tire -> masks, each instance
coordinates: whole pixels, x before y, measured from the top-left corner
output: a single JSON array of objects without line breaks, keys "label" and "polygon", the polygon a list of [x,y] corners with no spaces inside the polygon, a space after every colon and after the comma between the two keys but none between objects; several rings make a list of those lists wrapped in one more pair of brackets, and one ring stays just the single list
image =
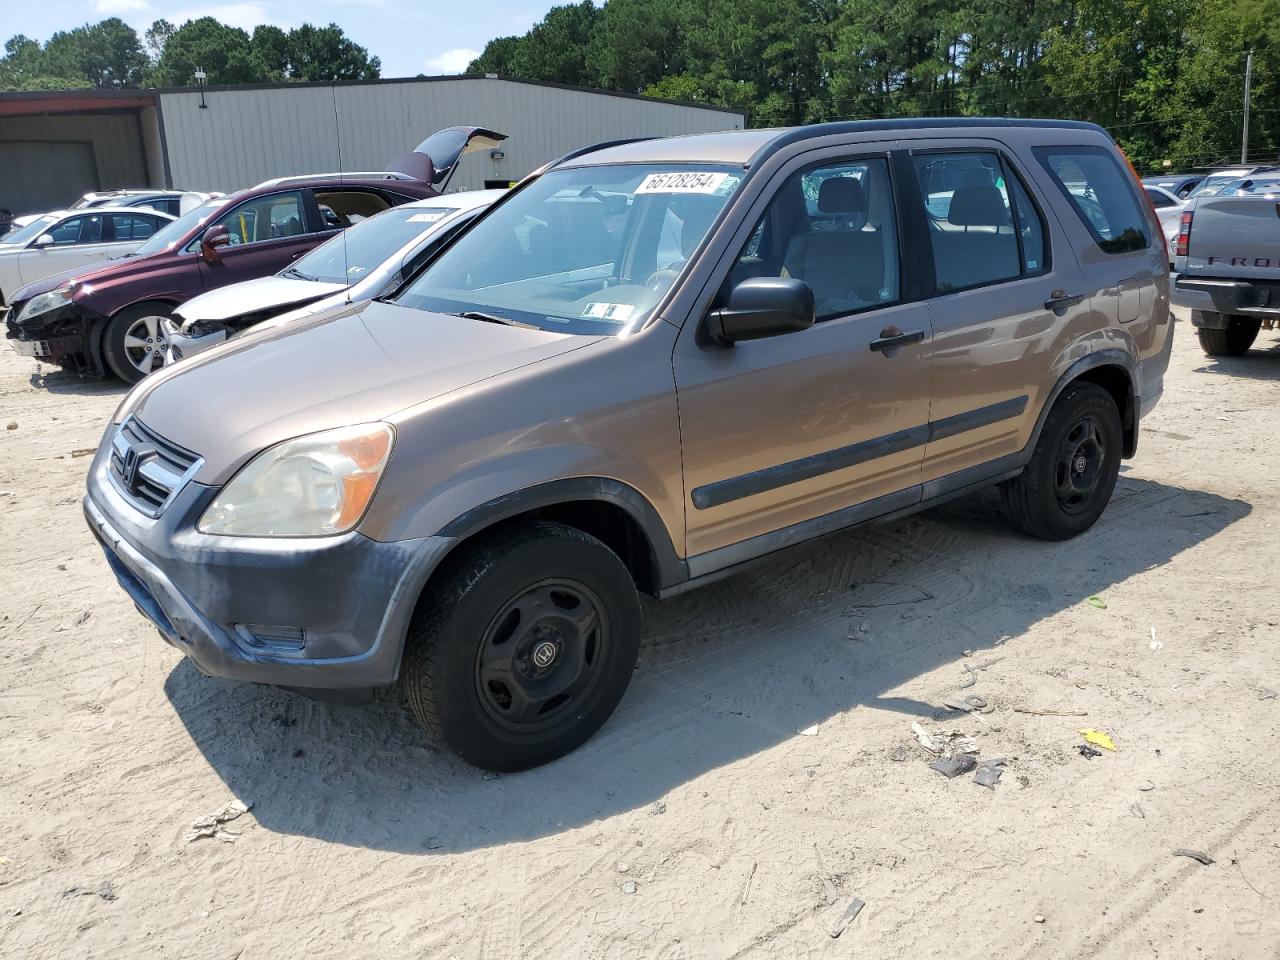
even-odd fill
[{"label": "tire", "polygon": [[1197,328],[1197,333],[1202,349],[1207,355],[1236,357],[1245,354],[1254,342],[1261,328],[1261,320],[1238,316],[1231,316],[1226,329]]},{"label": "tire", "polygon": [[1112,497],[1119,470],[1123,441],[1121,415],[1111,395],[1099,385],[1078,382],[1067,387],[1052,408],[1044,424],[1030,460],[1022,474],[1001,484],[1002,499],[1012,522],[1025,533],[1045,540],[1067,540],[1084,532],[1095,523]]},{"label": "tire", "polygon": [[174,362],[169,336],[176,328],[172,306],[163,302],[140,303],[120,311],[109,322],[103,336],[102,351],[106,367],[120,379],[130,384],[136,383],[155,370]]},{"label": "tire", "polygon": [[467,762],[483,769],[507,772],[531,768],[561,757],[587,741],[613,713],[630,680],[639,650],[641,613],[636,588],[624,563],[599,540],[569,526],[539,521],[503,529],[461,548],[420,601],[408,634],[400,681],[411,712],[437,739]]}]

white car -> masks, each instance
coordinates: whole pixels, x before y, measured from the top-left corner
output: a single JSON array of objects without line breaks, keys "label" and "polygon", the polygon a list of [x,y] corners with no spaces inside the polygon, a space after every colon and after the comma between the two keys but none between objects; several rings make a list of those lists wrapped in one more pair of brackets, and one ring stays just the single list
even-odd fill
[{"label": "white car", "polygon": [[181,328],[168,334],[168,348],[161,357],[164,364],[199,353],[246,329],[278,325],[346,303],[363,301],[389,293],[445,242],[505,193],[503,189],[454,193],[392,207],[353,226],[309,252],[277,274],[219,288],[189,299],[175,311]]},{"label": "white car", "polygon": [[[1143,188],[1155,211],[1162,228],[1165,242],[1171,249],[1177,235],[1182,211],[1187,202],[1167,189],[1152,184],[1143,184]],[[1171,263],[1173,258],[1171,253],[1170,258]]]},{"label": "white car", "polygon": [[42,214],[25,225],[0,237],[0,304],[22,286],[56,274],[88,267],[98,262],[127,255],[139,247],[153,234],[175,218],[151,208],[95,207]]}]

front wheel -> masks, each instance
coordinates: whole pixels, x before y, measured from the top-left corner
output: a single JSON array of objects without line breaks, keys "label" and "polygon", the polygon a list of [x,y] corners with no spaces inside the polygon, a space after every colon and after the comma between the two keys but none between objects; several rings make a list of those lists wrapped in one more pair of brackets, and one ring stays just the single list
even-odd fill
[{"label": "front wheel", "polygon": [[601,541],[569,526],[541,521],[502,529],[466,547],[448,563],[440,581],[422,598],[407,638],[401,681],[411,711],[439,740],[469,763],[489,770],[514,771],[537,766],[567,754],[591,737],[613,712],[628,684],[636,662],[640,637],[640,607],[634,584],[623,562]]},{"label": "front wheel", "polygon": [[1069,385],[1049,412],[1031,458],[1022,474],[1000,485],[1006,509],[1014,524],[1032,536],[1054,541],[1073,538],[1093,525],[1107,506],[1117,481],[1123,441],[1120,413],[1111,395],[1104,388],[1087,382]]},{"label": "front wheel", "polygon": [[1203,351],[1209,356],[1240,356],[1246,353],[1254,342],[1261,328],[1261,320],[1240,316],[1233,316],[1228,319],[1228,326],[1224,329],[1197,328],[1197,334]]},{"label": "front wheel", "polygon": [[171,338],[180,328],[170,305],[161,303],[143,303],[121,311],[108,323],[103,340],[103,357],[109,370],[126,383],[136,383],[152,372],[176,361]]}]

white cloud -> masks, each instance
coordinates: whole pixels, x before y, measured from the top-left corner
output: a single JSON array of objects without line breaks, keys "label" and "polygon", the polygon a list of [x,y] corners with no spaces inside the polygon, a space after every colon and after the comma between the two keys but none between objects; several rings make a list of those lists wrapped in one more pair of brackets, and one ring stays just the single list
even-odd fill
[{"label": "white cloud", "polygon": [[99,13],[111,15],[133,13],[142,13],[149,9],[149,0],[96,0],[95,9]]},{"label": "white cloud", "polygon": [[165,17],[177,27],[188,21],[210,16],[227,25],[250,31],[256,26],[276,21],[271,18],[263,4],[252,2],[217,4],[190,8],[176,11]]},{"label": "white cloud", "polygon": [[437,56],[426,60],[427,71],[432,74],[456,74],[463,73],[469,64],[479,56],[481,52],[468,48],[455,48],[443,52]]}]

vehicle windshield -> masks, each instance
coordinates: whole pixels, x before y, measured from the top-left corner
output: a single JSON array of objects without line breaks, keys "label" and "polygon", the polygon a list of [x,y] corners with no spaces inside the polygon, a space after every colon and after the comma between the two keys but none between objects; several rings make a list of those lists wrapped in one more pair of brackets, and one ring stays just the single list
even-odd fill
[{"label": "vehicle windshield", "polygon": [[1247,177],[1237,181],[1233,181],[1224,188],[1223,195],[1257,196],[1271,197],[1280,192],[1280,176],[1271,174],[1252,177]]},{"label": "vehicle windshield", "polygon": [[434,229],[436,224],[455,212],[457,208],[435,206],[431,207],[400,207],[392,208],[355,225],[316,248],[290,266],[281,274],[300,279],[350,285],[362,279],[406,244],[421,235]]},{"label": "vehicle windshield", "polygon": [[1221,193],[1228,185],[1236,182],[1242,178],[1242,174],[1238,171],[1225,174],[1209,175],[1188,195],[1188,199],[1203,196],[1215,196]]},{"label": "vehicle windshield", "polygon": [[193,209],[177,219],[167,224],[153,235],[135,251],[135,256],[146,256],[171,249],[192,231],[197,226],[202,224],[213,216],[228,201],[224,198],[208,201]]},{"label": "vehicle windshield", "polygon": [[43,216],[20,228],[15,231],[0,237],[0,246],[17,246],[24,245],[30,240],[52,224],[56,222],[58,218],[53,216]]},{"label": "vehicle windshield", "polygon": [[679,274],[743,179],[742,168],[667,163],[610,165],[552,170],[500,205],[458,239],[397,297],[397,302],[416,309],[512,321],[558,332],[613,336],[643,324]]}]

